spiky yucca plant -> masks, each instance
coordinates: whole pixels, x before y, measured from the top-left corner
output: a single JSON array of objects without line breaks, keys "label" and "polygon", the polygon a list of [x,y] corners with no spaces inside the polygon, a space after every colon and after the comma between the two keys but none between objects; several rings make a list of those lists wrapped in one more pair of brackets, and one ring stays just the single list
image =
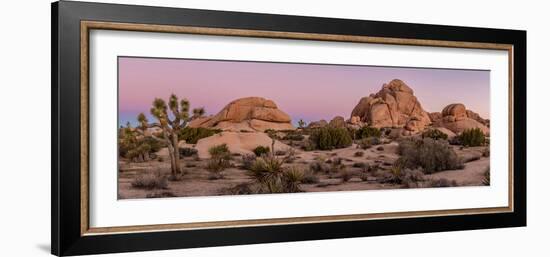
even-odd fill
[{"label": "spiky yucca plant", "polygon": [[258,157],[250,169],[249,175],[257,182],[261,185],[262,192],[271,193],[288,193],[301,192],[300,186],[299,186],[304,176],[303,172],[295,167],[283,168],[284,160],[277,158],[273,155]]}]

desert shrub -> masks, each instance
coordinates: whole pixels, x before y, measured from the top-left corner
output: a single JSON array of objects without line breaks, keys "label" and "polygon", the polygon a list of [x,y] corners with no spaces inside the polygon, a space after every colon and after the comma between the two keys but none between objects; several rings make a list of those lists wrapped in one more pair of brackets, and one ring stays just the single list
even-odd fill
[{"label": "desert shrub", "polygon": [[218,179],[223,178],[222,171],[227,168],[232,167],[230,161],[232,157],[226,144],[222,144],[209,148],[209,152],[211,156],[211,160],[208,160],[205,168],[211,173],[207,179]]},{"label": "desert shrub", "polygon": [[285,153],[284,159],[283,159],[285,163],[291,163],[295,161],[298,157],[297,158],[296,150],[293,148],[289,148]]},{"label": "desert shrub", "polygon": [[490,184],[490,167],[487,167],[485,171],[484,172],[483,177],[482,184],[485,185],[489,186]]},{"label": "desert shrub", "polygon": [[301,181],[304,184],[315,184],[319,183],[319,179],[312,171],[304,173],[304,175]]},{"label": "desert shrub", "polygon": [[364,168],[368,166],[369,165],[363,162],[355,162],[357,163],[353,163],[352,166],[352,167],[359,168]]},{"label": "desert shrub", "polygon": [[455,152],[450,147],[447,142],[440,140],[434,140],[430,138],[425,138],[423,139],[405,139],[400,141],[399,144],[398,151],[401,156],[397,161],[398,164],[405,168],[415,169],[420,168],[424,169],[424,173],[430,174],[439,171],[463,168],[463,164]]},{"label": "desert shrub", "polygon": [[153,189],[167,189],[168,187],[168,183],[167,178],[163,176],[159,173],[150,173],[146,174],[138,175],[131,183],[132,187],[136,188],[152,190]]},{"label": "desert shrub", "polygon": [[365,172],[361,172],[359,175],[359,177],[361,180],[362,181],[368,181],[369,177],[368,173]]},{"label": "desert shrub", "polygon": [[252,167],[253,163],[256,161],[256,155],[250,154],[246,154],[241,157],[242,159],[242,165],[243,169],[248,170]]},{"label": "desert shrub", "polygon": [[364,149],[368,149],[375,145],[379,145],[381,143],[379,138],[375,137],[367,137],[369,138],[364,138],[360,140],[359,139],[358,146],[359,148]]},{"label": "desert shrub", "polygon": [[287,193],[302,192],[299,186],[304,176],[304,172],[295,167],[283,168],[283,160],[277,158],[273,156],[263,156],[263,157],[256,159],[250,170],[249,174],[260,186],[260,191],[267,193]]},{"label": "desert shrub", "polygon": [[253,188],[253,186],[249,183],[244,182],[246,183],[241,183],[231,187],[222,189],[221,192],[221,194],[242,195],[245,195],[252,194],[256,193]]},{"label": "desert shrub", "polygon": [[352,177],[352,173],[347,171],[346,169],[342,169],[340,173],[341,175],[342,182],[348,182]]},{"label": "desert shrub", "polygon": [[189,157],[197,154],[198,153],[197,149],[188,147],[182,147],[184,148],[179,148],[179,151],[180,157]]},{"label": "desert shrub", "polygon": [[362,151],[358,151],[354,153],[355,158],[356,157],[360,157],[364,156],[364,152]]},{"label": "desert shrub", "polygon": [[458,186],[457,182],[455,180],[451,180],[443,178],[439,178],[441,179],[437,179],[430,181],[429,186],[430,187],[454,187]]},{"label": "desert shrub", "polygon": [[127,158],[134,162],[138,162],[147,161],[155,158],[150,158],[153,154],[161,149],[164,145],[155,139],[151,137],[140,137],[138,133],[130,127],[125,127],[119,135],[119,142],[118,147],[119,155]]},{"label": "desert shrub", "polygon": [[373,137],[378,138],[381,136],[381,132],[380,129],[373,127],[368,126],[364,126],[356,130],[356,138],[359,139]]},{"label": "desert shrub", "polygon": [[427,129],[429,130],[425,130],[422,134],[422,138],[430,138],[436,140],[442,139],[443,140],[447,140],[448,136],[448,135],[444,133],[439,130],[435,129]]},{"label": "desert shrub", "polygon": [[275,153],[276,156],[282,156],[287,154],[287,151],[281,150],[276,150]]},{"label": "desert shrub", "polygon": [[484,133],[479,128],[475,128],[473,129],[467,129],[462,132],[458,137],[462,145],[465,146],[471,147],[472,146],[480,146],[485,144],[486,139]]},{"label": "desert shrub", "polygon": [[219,179],[223,178],[223,174],[222,173],[225,169],[230,167],[231,165],[229,160],[228,159],[220,158],[215,158],[208,160],[205,169],[211,173],[208,178],[208,179],[212,180],[215,179]]},{"label": "desert shrub", "polygon": [[186,143],[192,144],[196,144],[198,140],[208,137],[221,132],[222,131],[218,129],[198,128],[185,127],[185,128],[179,130],[178,135],[178,139],[181,140],[185,140]]},{"label": "desert shrub", "polygon": [[334,157],[336,158],[329,159],[325,162],[335,165],[341,165],[343,160],[343,159],[339,157]]},{"label": "desert shrub", "polygon": [[283,140],[300,141],[301,141],[305,138],[302,134],[295,132],[291,132],[287,134],[283,137]]},{"label": "desert shrub", "polygon": [[208,151],[211,156],[211,158],[218,158],[229,159],[231,158],[231,154],[227,145],[225,144],[219,144],[221,145],[216,145],[209,148]]},{"label": "desert shrub", "polygon": [[270,148],[266,146],[257,146],[257,147],[253,149],[254,154],[259,157],[265,155],[266,155],[270,152]]},{"label": "desert shrub", "polygon": [[344,148],[350,146],[352,143],[352,139],[350,135],[347,130],[348,129],[343,128],[323,127],[313,131],[309,139],[312,143],[316,149],[325,150],[330,150],[340,148]]},{"label": "desert shrub", "polygon": [[315,161],[310,163],[309,166],[310,170],[316,172],[323,172],[328,173],[330,169],[330,165],[326,164],[323,160],[317,160]]},{"label": "desert shrub", "polygon": [[305,140],[302,145],[302,150],[307,151],[311,151],[315,150],[315,144],[310,140]]}]

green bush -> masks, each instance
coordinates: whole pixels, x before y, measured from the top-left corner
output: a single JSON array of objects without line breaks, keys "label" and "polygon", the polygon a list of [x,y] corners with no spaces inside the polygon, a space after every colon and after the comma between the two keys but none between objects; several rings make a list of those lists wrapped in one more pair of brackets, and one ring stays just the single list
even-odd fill
[{"label": "green bush", "polygon": [[304,137],[301,133],[294,131],[287,133],[283,138],[283,140],[300,141],[301,141],[305,138]]},{"label": "green bush", "polygon": [[208,151],[211,156],[211,158],[217,158],[230,159],[231,157],[231,155],[228,146],[225,144],[222,144],[218,145],[210,147]]},{"label": "green bush", "polygon": [[358,147],[362,149],[368,149],[375,145],[379,145],[381,143],[379,138],[375,137],[367,137],[369,138],[364,138],[358,141]]},{"label": "green bush", "polygon": [[442,140],[447,140],[448,136],[448,135],[444,133],[439,130],[435,129],[431,129],[424,131],[422,134],[422,138],[431,138],[435,140],[444,139]]},{"label": "green bush", "polygon": [[381,132],[380,129],[373,127],[368,126],[364,126],[354,132],[356,133],[356,138],[359,139],[373,137],[378,138],[381,136]]},{"label": "green bush", "polygon": [[259,157],[263,155],[267,155],[270,151],[270,148],[267,146],[257,146],[253,151],[255,155]]},{"label": "green bush", "polygon": [[196,144],[198,140],[208,137],[221,132],[222,131],[218,129],[198,128],[197,128],[186,127],[178,131],[178,139],[181,140],[185,140],[186,143],[192,144]]},{"label": "green bush", "polygon": [[438,140],[434,140],[430,138],[425,138],[423,139],[405,139],[400,141],[399,144],[398,151],[401,156],[397,161],[401,167],[413,169],[422,168],[425,173],[430,174],[439,171],[463,168],[463,163],[446,141]]},{"label": "green bush", "polygon": [[486,139],[484,133],[479,128],[475,128],[473,129],[467,129],[462,132],[459,136],[460,143],[464,146],[481,146],[485,144]]},{"label": "green bush", "polygon": [[310,141],[312,142],[316,149],[325,150],[330,150],[340,148],[344,148],[350,146],[352,143],[352,139],[347,129],[343,128],[323,127],[325,128],[320,128],[313,131],[310,137]]},{"label": "green bush", "polygon": [[179,151],[180,157],[189,157],[194,155],[198,153],[197,149],[186,147],[182,147],[184,148],[179,148]]}]

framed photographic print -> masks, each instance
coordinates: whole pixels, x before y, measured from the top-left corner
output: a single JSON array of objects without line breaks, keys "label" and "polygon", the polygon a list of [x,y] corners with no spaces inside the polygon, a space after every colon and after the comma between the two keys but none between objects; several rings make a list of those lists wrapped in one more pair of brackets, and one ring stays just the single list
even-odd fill
[{"label": "framed photographic print", "polygon": [[245,13],[63,1],[52,4],[52,254],[73,255],[338,238],[522,226],[526,226],[526,31]]}]

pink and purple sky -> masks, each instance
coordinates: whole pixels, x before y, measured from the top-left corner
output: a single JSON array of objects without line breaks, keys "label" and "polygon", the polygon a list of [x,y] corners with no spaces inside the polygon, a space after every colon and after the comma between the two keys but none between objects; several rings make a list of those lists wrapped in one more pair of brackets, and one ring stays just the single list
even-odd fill
[{"label": "pink and purple sky", "polygon": [[411,87],[425,110],[429,112],[440,111],[450,103],[464,103],[467,108],[479,113],[484,118],[490,118],[490,71],[387,67],[307,64],[225,61],[152,58],[119,57],[119,126],[128,123],[136,124],[136,117],[141,111],[150,117],[149,110],[154,97],[167,99],[172,92],[179,97],[189,99],[192,108],[204,107],[208,115],[215,114],[231,101],[242,97],[259,96],[273,100],[281,110],[289,114],[295,123],[300,119],[309,122],[324,119],[328,121],[338,115],[348,119],[352,110],[362,97],[378,92],[384,84],[398,77]]}]

